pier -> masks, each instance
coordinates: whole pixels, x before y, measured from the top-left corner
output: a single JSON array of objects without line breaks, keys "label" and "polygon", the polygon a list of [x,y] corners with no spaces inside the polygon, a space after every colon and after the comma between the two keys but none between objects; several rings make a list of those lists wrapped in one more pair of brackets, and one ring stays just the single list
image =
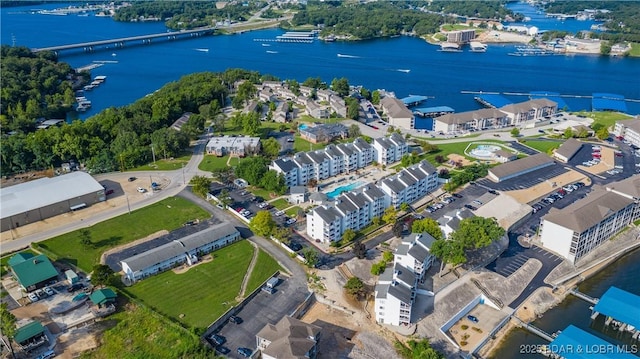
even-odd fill
[{"label": "pier", "polygon": [[596,305],[599,301],[599,299],[598,298],[594,298],[583,293],[574,288],[574,289],[571,290],[570,293],[577,297],[586,301],[594,305]]},{"label": "pier", "polygon": [[172,40],[193,38],[213,33],[217,27],[204,27],[191,30],[169,32],[154,34],[135,36],[113,39],[88,42],[64,45],[53,46],[41,48],[34,48],[30,50],[35,53],[45,51],[52,51],[57,52],[65,50],[80,49],[89,52],[96,50],[99,46],[106,45],[112,45],[117,48],[123,47],[128,43],[136,42],[140,41],[141,44],[151,44],[153,39],[161,39]]},{"label": "pier", "polygon": [[522,327],[527,330],[550,342],[554,341],[555,337],[554,335],[548,333],[543,330],[521,320],[521,319],[514,315],[512,315],[512,318],[519,322]]}]

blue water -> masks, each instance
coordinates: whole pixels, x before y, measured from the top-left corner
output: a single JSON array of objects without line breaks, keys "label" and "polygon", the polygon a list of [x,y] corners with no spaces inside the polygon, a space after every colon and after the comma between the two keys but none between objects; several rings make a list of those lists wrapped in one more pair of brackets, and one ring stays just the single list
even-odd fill
[{"label": "blue water", "polygon": [[504,23],[504,25],[510,25],[525,26],[529,27],[533,26],[537,27],[539,31],[554,30],[566,31],[574,34],[582,30],[590,30],[591,25],[599,23],[592,20],[580,21],[573,19],[569,19],[562,21],[552,18],[546,17],[544,13],[538,11],[538,9],[524,2],[511,2],[506,5],[506,7],[515,12],[531,18],[531,20],[523,23]]},{"label": "blue water", "polygon": [[305,124],[301,124],[299,127],[300,130],[305,130],[308,126]]},{"label": "blue water", "polygon": [[[309,77],[319,77],[328,82],[335,78],[346,77],[351,84],[362,85],[370,89],[387,89],[401,98],[410,94],[432,96],[421,106],[449,106],[460,112],[481,108],[470,94],[461,94],[463,90],[505,92],[554,91],[562,94],[589,95],[594,92],[619,93],[630,99],[640,99],[640,59],[585,56],[514,57],[506,55],[514,50],[514,45],[490,45],[486,53],[460,52],[456,53],[440,52],[438,48],[418,38],[403,37],[348,43],[343,42],[303,44],[272,43],[268,48],[253,39],[274,39],[282,30],[272,29],[225,36],[209,36],[186,40],[127,47],[90,53],[61,54],[60,60],[78,68],[96,61],[117,61],[93,70],[92,75],[107,75],[106,83],[85,95],[93,104],[92,109],[79,116],[86,118],[108,107],[126,105],[189,73],[204,71],[223,71],[229,68],[244,68],[288,79],[303,81]],[[1,43],[21,45],[31,47],[49,46],[168,31],[162,23],[119,23],[108,18],[28,14],[30,8],[55,8],[63,5],[42,5],[0,9]],[[590,108],[590,99],[565,98],[572,109]],[[640,114],[640,102],[627,102],[629,113]],[[513,102],[528,100],[526,96],[511,96]],[[590,26],[588,22],[575,21],[575,26]],[[431,128],[430,120],[424,120],[424,128]],[[554,21],[559,24],[557,20],[544,18],[540,21]],[[210,52],[197,51],[206,47]],[[526,24],[536,25],[534,21]]]},{"label": "blue water", "polygon": [[362,185],[362,182],[355,182],[350,184],[338,187],[332,191],[327,193],[326,194],[329,199],[334,199],[344,192],[350,191]]}]

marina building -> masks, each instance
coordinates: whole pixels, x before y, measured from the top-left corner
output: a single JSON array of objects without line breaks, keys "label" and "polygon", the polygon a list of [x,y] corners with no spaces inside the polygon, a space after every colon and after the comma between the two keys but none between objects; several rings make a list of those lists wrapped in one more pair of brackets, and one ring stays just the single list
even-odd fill
[{"label": "marina building", "polygon": [[640,218],[640,178],[634,176],[619,182],[613,183],[604,187],[597,188],[586,197],[562,209],[552,208],[547,215],[542,218],[540,239],[544,247],[558,254],[573,263],[612,237],[625,227]]},{"label": "marina building", "polygon": [[373,147],[375,151],[375,160],[378,164],[387,165],[400,161],[404,155],[408,154],[408,146],[404,138],[399,133],[394,133],[390,136],[373,139]]},{"label": "marina building", "polygon": [[57,279],[58,273],[49,259],[44,255],[34,255],[31,253],[23,252],[15,255],[9,259],[8,264],[13,275],[23,291],[30,292],[45,286],[51,281]]},{"label": "marina building", "polygon": [[413,114],[402,101],[396,98],[387,96],[381,99],[380,103],[384,112],[387,116],[388,121],[390,125],[407,129],[414,129],[414,116]]},{"label": "marina building", "polygon": [[539,153],[539,154],[508,162],[489,169],[488,178],[497,183],[512,178],[517,177],[536,170],[554,165],[556,162],[544,153]]},{"label": "marina building", "polygon": [[198,262],[200,256],[211,252],[231,244],[241,239],[240,233],[235,227],[226,223],[222,223],[199,232],[187,236],[179,240],[175,240],[125,259],[120,262],[123,271],[126,279],[132,283],[145,278],[162,272],[183,264],[193,265]]},{"label": "marina building", "polygon": [[207,154],[212,154],[221,157],[227,155],[241,157],[245,157],[246,155],[258,153],[260,150],[260,137],[238,136],[227,136],[211,137],[206,146]]},{"label": "marina building", "polygon": [[635,146],[640,147],[640,118],[632,120],[618,121],[615,124],[613,133],[617,136],[623,137],[627,141],[628,141]]},{"label": "marina building", "polygon": [[5,231],[62,214],[81,209],[106,200],[105,190],[100,183],[87,173],[78,171],[51,178],[43,178],[12,186],[0,188],[0,199],[2,204],[1,219],[1,230]]}]

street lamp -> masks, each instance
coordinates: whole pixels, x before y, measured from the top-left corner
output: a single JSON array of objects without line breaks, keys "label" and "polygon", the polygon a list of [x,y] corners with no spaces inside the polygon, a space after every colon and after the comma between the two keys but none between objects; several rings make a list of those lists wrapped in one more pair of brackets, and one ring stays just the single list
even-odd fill
[{"label": "street lamp", "polygon": [[128,195],[126,195],[126,199],[128,208],[128,213],[131,214],[130,204],[129,202]]},{"label": "street lamp", "polygon": [[184,171],[184,161],[182,164],[182,168],[183,184],[187,185],[186,184],[186,181]]}]

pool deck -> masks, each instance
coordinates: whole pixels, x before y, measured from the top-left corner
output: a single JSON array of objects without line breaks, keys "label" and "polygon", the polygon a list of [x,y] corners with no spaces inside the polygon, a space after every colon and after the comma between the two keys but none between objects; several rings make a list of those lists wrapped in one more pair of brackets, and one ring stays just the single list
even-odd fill
[{"label": "pool deck", "polygon": [[326,194],[342,187],[346,186],[355,182],[361,182],[355,189],[370,183],[373,183],[390,175],[395,174],[394,170],[388,168],[384,170],[380,167],[369,166],[356,172],[347,173],[337,176],[329,178],[320,182],[319,185],[322,189],[320,191]]}]

